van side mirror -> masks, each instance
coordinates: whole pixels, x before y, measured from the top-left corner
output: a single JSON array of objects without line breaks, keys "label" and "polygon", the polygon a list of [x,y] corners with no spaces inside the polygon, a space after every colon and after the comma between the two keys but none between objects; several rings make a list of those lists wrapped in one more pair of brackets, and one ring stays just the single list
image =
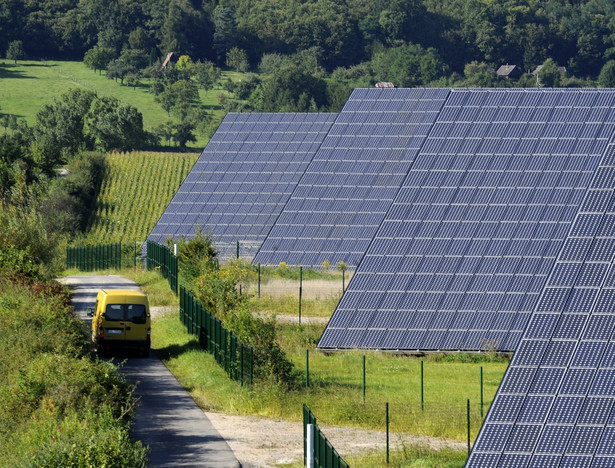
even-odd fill
[{"label": "van side mirror", "polygon": [[93,317],[94,315],[94,307],[89,307],[87,310],[87,316],[89,317]]}]

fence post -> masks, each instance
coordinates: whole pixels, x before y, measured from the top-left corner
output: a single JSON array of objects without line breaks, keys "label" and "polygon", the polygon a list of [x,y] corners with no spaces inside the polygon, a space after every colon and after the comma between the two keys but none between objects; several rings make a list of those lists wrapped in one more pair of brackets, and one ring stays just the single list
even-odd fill
[{"label": "fence post", "polygon": [[309,349],[306,349],[306,388],[309,388]]},{"label": "fence post", "polygon": [[470,433],[470,399],[467,399],[467,444],[468,458],[470,455],[471,450]]},{"label": "fence post", "polygon": [[386,463],[389,464],[390,457],[389,452],[389,404],[390,403],[386,402]]},{"label": "fence post", "polygon": [[258,262],[258,296],[259,300],[261,296],[261,264],[262,263]]},{"label": "fence post", "polygon": [[483,368],[481,365],[480,370],[480,408],[481,420],[483,417],[483,405],[484,401],[483,396]]},{"label": "fence post", "polygon": [[236,258],[239,259],[239,241],[237,241],[236,244]]},{"label": "fence post", "polygon": [[362,360],[362,381],[363,403],[365,403],[366,399],[366,357],[364,353]]},{"label": "fence post", "polygon": [[301,326],[301,313],[302,293],[302,266],[300,266],[299,275],[299,323]]},{"label": "fence post", "polygon": [[306,460],[305,460],[307,468],[314,468],[314,424],[307,424],[306,429],[307,435]]},{"label": "fence post", "polygon": [[424,386],[423,381],[424,383],[423,375],[424,377],[423,368],[423,361],[421,361],[420,374],[420,378],[421,382],[420,383],[421,403],[421,409],[423,412],[424,408]]}]

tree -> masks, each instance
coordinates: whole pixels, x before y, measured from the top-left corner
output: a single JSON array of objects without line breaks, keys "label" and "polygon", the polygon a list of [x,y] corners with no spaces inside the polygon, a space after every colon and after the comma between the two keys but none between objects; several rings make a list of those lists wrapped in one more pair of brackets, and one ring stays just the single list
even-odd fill
[{"label": "tree", "polygon": [[425,49],[419,45],[411,44],[406,46],[391,48],[375,54],[371,62],[374,71],[379,80],[393,82],[395,86],[402,87],[413,87],[428,84],[444,74],[446,68],[445,64],[441,61],[437,52],[434,48]]},{"label": "tree", "polygon": [[96,96],[93,91],[76,88],[64,94],[50,104],[43,106],[36,116],[35,139],[46,159],[55,164],[67,160],[82,148],[91,149],[94,142],[85,134],[85,118]]},{"label": "tree", "polygon": [[95,147],[103,151],[109,151],[115,149],[128,151],[144,145],[148,139],[143,127],[143,120],[142,115],[135,107],[123,105],[116,98],[108,97],[101,97],[96,99],[86,117],[87,133],[95,142]]},{"label": "tree", "polygon": [[175,141],[179,147],[185,147],[188,141],[195,142],[196,138],[194,134],[195,129],[195,125],[191,122],[184,121],[186,122],[181,122],[175,125],[173,133],[171,139]]},{"label": "tree", "polygon": [[237,32],[237,28],[234,16],[232,10],[219,4],[215,9],[213,13],[214,32],[213,37],[213,46],[216,52],[219,63],[224,63],[227,51],[234,47],[236,43]]},{"label": "tree", "polygon": [[202,62],[198,61],[194,66],[195,78],[198,85],[206,92],[214,87],[214,86],[220,78],[221,74],[221,70],[215,66],[212,62],[206,61]]},{"label": "tree", "polygon": [[133,87],[133,90],[136,90],[136,88],[140,83],[140,77],[139,73],[128,73],[125,77],[127,87],[128,86]]},{"label": "tree", "polygon": [[544,62],[542,67],[538,74],[538,79],[541,86],[550,87],[558,87],[560,84],[561,75],[559,69],[557,65],[553,60],[549,58]]},{"label": "tree", "polygon": [[98,70],[100,75],[102,70],[106,70],[108,66],[110,61],[114,58],[115,53],[112,49],[103,47],[95,46],[86,52],[84,56],[83,61],[86,67],[92,69],[96,72]]},{"label": "tree", "polygon": [[134,67],[129,65],[122,59],[116,59],[109,62],[106,75],[110,79],[120,79],[120,84],[123,85],[125,77],[131,73],[135,74],[138,72]]},{"label": "tree", "polygon": [[16,65],[17,61],[23,59],[25,56],[25,52],[22,40],[16,40],[11,42],[10,41],[6,54],[6,58],[9,60],[14,60]]},{"label": "tree", "polygon": [[615,88],[615,60],[609,60],[602,68],[600,74],[598,78],[598,83],[600,87],[609,88]]},{"label": "tree", "polygon": [[227,52],[226,65],[231,68],[234,68],[238,72],[248,72],[249,64],[247,54],[245,50],[234,47]]},{"label": "tree", "polygon": [[465,65],[464,69],[465,81],[465,85],[469,87],[493,87],[497,79],[497,75],[495,69],[492,65],[482,62],[473,61]]},{"label": "tree", "polygon": [[169,115],[172,111],[180,117],[183,121],[188,114],[191,107],[195,105],[199,98],[198,89],[195,83],[191,80],[178,80],[178,81],[165,87],[165,90],[156,97],[156,100],[161,103],[162,107]]}]

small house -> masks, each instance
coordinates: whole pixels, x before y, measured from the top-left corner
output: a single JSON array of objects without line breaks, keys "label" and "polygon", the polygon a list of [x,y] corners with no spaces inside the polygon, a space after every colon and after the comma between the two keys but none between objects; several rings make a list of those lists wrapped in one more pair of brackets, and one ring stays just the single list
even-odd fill
[{"label": "small house", "polygon": [[520,68],[515,65],[506,64],[499,67],[497,71],[497,76],[509,80],[514,81],[520,78],[523,73]]}]

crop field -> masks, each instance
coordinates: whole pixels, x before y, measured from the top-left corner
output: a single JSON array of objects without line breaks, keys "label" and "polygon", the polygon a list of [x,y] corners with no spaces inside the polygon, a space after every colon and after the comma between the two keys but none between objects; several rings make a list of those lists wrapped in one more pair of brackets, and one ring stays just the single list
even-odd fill
[{"label": "crop field", "polygon": [[[149,91],[150,79],[144,79],[135,89],[106,78],[105,72],[99,73],[87,68],[82,62],[64,61],[20,61],[16,64],[7,60],[0,60],[0,79],[3,83],[0,87],[0,113],[15,115],[26,120],[29,125],[34,124],[37,112],[46,104],[51,104],[53,100],[74,87],[84,87],[96,91],[99,95],[115,97],[124,103],[134,106],[142,113],[145,130],[149,130],[171,119]],[[217,94],[223,89],[219,87],[208,92],[200,91],[201,103],[212,116],[213,121],[221,121],[225,114],[218,101]],[[202,149],[208,142],[207,138],[197,135],[197,142],[187,144],[189,147]],[[234,81],[240,80],[242,75],[235,72],[222,72],[221,82],[230,78]]]},{"label": "crop field", "polygon": [[108,171],[104,178],[98,199],[96,212],[92,215],[87,232],[86,243],[91,245],[121,242],[143,242],[163,212],[199,156],[197,153],[168,153],[132,152],[130,153],[111,153],[107,155]]}]

